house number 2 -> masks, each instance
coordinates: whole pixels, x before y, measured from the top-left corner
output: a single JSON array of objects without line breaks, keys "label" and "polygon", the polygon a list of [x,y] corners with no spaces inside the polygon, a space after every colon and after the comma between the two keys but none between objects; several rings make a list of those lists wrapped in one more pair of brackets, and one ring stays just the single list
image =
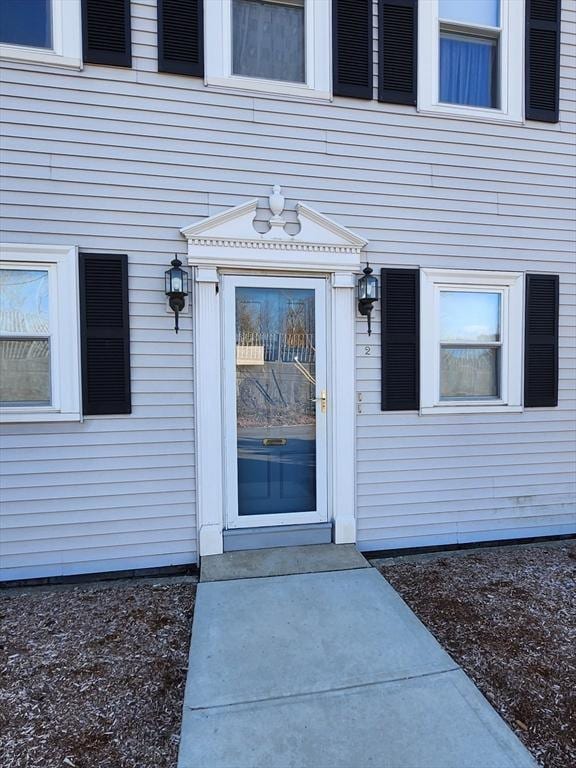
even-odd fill
[{"label": "house number 2", "polygon": [[366,345],[364,348],[364,355],[367,356],[371,356],[371,346]]}]

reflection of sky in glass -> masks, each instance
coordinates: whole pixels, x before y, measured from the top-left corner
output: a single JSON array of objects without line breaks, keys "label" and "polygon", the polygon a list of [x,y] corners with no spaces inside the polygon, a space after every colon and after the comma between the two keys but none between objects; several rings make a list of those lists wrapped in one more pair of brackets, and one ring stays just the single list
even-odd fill
[{"label": "reflection of sky in glass", "polygon": [[442,342],[468,341],[473,342],[500,341],[500,293],[446,291],[442,291],[440,299],[440,334]]},{"label": "reflection of sky in glass", "polygon": [[458,21],[464,23],[485,25],[494,27],[499,25],[499,0],[440,0],[440,18],[446,20]]},{"label": "reflection of sky in glass", "polygon": [[41,270],[21,270],[1,269],[0,274],[0,333],[27,333],[40,334],[48,332],[48,272]]},{"label": "reflection of sky in glass", "polygon": [[275,333],[298,332],[313,332],[314,291],[307,289],[279,289],[244,287],[238,287],[237,292],[236,316],[237,324],[237,332]]}]

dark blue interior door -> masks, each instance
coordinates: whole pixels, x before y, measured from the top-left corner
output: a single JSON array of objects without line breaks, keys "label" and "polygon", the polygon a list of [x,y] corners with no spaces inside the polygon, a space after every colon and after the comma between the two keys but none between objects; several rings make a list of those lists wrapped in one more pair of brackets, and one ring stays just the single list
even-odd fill
[{"label": "dark blue interior door", "polygon": [[316,510],[316,488],[315,325],[315,298],[313,289],[236,287],[236,385],[237,419],[238,505],[239,516],[307,512]]}]

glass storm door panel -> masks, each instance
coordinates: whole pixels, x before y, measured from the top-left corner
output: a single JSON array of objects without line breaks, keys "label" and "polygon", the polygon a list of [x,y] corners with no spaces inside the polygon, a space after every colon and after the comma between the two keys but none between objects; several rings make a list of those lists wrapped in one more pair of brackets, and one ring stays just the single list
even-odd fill
[{"label": "glass storm door panel", "polygon": [[318,325],[319,303],[323,305],[323,296],[313,280],[269,278],[253,278],[249,284],[235,284],[233,291],[234,380],[230,384],[233,390],[234,408],[228,411],[235,421],[234,467],[236,476],[236,525],[255,525],[303,522],[302,517],[317,516],[325,508],[323,488],[326,474],[323,459],[324,438],[318,433],[324,429],[325,415],[324,386],[325,367],[322,361],[325,350],[322,321]]}]

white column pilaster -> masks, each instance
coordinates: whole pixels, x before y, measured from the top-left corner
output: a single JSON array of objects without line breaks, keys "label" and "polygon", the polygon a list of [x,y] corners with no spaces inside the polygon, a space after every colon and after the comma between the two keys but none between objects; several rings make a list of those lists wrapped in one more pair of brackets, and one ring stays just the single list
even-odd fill
[{"label": "white column pilaster", "polygon": [[332,277],[332,408],[331,412],[332,416],[332,508],[334,524],[335,543],[356,543],[355,444],[355,309],[354,303],[356,279],[353,272],[335,272]]},{"label": "white column pilaster", "polygon": [[198,542],[200,556],[223,553],[223,439],[221,405],[221,359],[220,300],[218,290],[218,270],[214,267],[196,267],[194,299],[195,379],[196,445]]}]

